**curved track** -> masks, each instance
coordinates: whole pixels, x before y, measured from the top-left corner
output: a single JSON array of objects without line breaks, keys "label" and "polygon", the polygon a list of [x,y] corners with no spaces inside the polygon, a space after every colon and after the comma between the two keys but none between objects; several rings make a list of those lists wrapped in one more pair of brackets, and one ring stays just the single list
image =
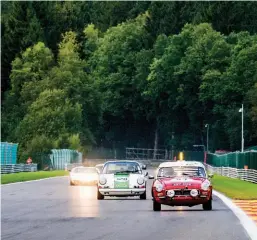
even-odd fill
[{"label": "curved track", "polygon": [[106,198],[106,200],[96,200],[96,191],[95,187],[76,186],[71,187],[67,177],[63,177],[34,182],[2,186],[2,239],[19,240],[47,240],[51,239],[56,240],[62,240],[66,239],[73,240],[135,240],[139,239],[150,240],[190,240],[198,239],[218,240],[223,239],[230,240],[241,240],[250,239],[237,218],[218,198],[214,196],[213,205],[213,211],[207,212],[203,211],[200,205],[192,208],[182,207],[169,207],[163,206],[161,212],[153,212],[150,191],[151,180],[148,181],[148,192],[147,200],[140,200],[137,198]]}]

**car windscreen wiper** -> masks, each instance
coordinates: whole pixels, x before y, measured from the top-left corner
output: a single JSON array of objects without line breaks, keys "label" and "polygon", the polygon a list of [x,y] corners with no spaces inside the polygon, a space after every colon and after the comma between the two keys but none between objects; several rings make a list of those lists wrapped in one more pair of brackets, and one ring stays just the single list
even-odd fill
[{"label": "car windscreen wiper", "polygon": [[194,176],[188,173],[182,173],[182,175],[189,176]]}]

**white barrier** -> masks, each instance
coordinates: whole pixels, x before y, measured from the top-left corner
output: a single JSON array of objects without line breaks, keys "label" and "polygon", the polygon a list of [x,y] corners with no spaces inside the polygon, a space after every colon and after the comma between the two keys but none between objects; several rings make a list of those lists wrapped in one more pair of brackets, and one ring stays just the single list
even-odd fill
[{"label": "white barrier", "polygon": [[247,181],[254,183],[257,183],[257,170],[251,169],[240,169],[228,167],[214,167],[210,165],[206,164],[205,163],[207,170],[211,173],[216,173],[216,174],[232,178],[237,178],[242,180]]},{"label": "white barrier", "polygon": [[33,172],[37,171],[37,164],[7,164],[5,165],[1,165],[1,174],[15,173],[22,172]]}]

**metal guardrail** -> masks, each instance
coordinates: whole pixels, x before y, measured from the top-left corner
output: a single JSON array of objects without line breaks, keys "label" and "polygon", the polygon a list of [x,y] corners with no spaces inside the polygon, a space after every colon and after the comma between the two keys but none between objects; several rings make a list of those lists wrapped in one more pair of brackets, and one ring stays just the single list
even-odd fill
[{"label": "metal guardrail", "polygon": [[251,169],[240,169],[228,167],[214,167],[210,165],[206,164],[207,171],[211,172],[212,173],[216,173],[216,174],[232,178],[235,178],[254,183],[257,183],[257,170]]},{"label": "metal guardrail", "polygon": [[7,164],[5,165],[1,165],[1,174],[15,173],[22,172],[33,172],[37,171],[37,164]]}]

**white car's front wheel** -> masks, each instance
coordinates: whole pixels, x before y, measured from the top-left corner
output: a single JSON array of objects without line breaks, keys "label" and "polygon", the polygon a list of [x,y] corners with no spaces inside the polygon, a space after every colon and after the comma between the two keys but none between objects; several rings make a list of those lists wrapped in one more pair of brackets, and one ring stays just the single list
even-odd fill
[{"label": "white car's front wheel", "polygon": [[144,193],[140,195],[140,199],[145,200],[146,198],[146,190]]},{"label": "white car's front wheel", "polygon": [[97,192],[97,199],[99,200],[103,200],[104,199],[104,195],[102,195],[99,191],[98,189]]}]

